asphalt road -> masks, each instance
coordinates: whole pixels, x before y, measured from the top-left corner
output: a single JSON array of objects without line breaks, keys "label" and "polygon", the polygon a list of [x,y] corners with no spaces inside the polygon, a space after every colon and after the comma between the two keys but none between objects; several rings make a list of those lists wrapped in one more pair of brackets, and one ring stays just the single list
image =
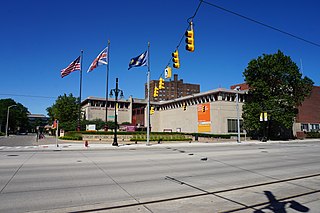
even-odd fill
[{"label": "asphalt road", "polygon": [[246,143],[238,144],[186,144],[173,146],[165,144],[159,146],[143,147],[129,146],[125,148],[115,148],[103,150],[43,151],[22,151],[12,152],[0,151],[0,212],[111,212],[319,212],[320,206],[320,142],[262,143],[254,144]]}]

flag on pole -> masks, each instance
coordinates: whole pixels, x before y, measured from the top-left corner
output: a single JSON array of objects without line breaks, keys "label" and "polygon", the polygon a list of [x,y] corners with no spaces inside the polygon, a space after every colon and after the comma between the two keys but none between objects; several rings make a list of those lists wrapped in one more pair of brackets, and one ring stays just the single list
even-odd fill
[{"label": "flag on pole", "polygon": [[147,66],[148,62],[148,51],[146,51],[140,55],[136,57],[131,59],[130,61],[128,70],[132,68],[133,67]]},{"label": "flag on pole", "polygon": [[88,73],[95,69],[96,68],[101,65],[107,65],[108,63],[108,47],[105,48],[105,49],[101,51],[101,52],[94,60],[91,64],[87,72]]},{"label": "flag on pole", "polygon": [[80,56],[71,63],[64,69],[61,70],[61,76],[62,78],[68,75],[72,72],[77,70],[81,70],[80,60],[81,56]]}]

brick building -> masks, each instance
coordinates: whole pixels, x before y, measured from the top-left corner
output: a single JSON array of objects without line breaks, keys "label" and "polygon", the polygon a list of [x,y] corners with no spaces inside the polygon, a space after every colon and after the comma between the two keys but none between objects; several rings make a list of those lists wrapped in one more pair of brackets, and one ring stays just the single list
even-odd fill
[{"label": "brick building", "polygon": [[318,131],[320,130],[320,86],[314,86],[309,97],[305,98],[304,102],[298,108],[299,112],[296,118],[295,129],[298,133],[299,131],[303,132]]},{"label": "brick building", "polygon": [[[159,101],[170,100],[190,95],[198,93],[200,93],[200,85],[198,84],[183,83],[183,79],[178,80],[178,75],[174,73],[174,80],[172,81],[165,81],[164,83],[165,89],[159,90],[159,96],[157,97],[153,97],[153,93],[155,86],[159,87],[159,80],[154,80],[150,81],[150,101]],[[147,98],[148,92],[147,88],[147,84],[145,84],[145,98]]]}]

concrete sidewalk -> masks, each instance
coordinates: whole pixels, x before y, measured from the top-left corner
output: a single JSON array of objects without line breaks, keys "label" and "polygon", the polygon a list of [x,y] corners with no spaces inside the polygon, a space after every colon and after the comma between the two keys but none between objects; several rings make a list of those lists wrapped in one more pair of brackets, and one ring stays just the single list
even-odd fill
[{"label": "concrete sidewalk", "polygon": [[290,144],[294,143],[299,144],[307,142],[311,142],[320,141],[319,139],[300,140],[280,141],[271,141],[263,142],[254,140],[246,141],[242,141],[240,144],[235,141],[206,142],[196,142],[198,141],[187,142],[167,141],[159,144],[157,141],[151,141],[148,146],[145,142],[140,142],[136,144],[133,142],[118,143],[118,146],[112,146],[112,142],[106,142],[88,141],[88,147],[85,146],[85,141],[73,141],[59,140],[56,142],[55,138],[51,138],[48,140],[39,140],[38,143],[40,144],[35,144],[32,146],[17,146],[13,147],[5,146],[0,146],[0,151],[44,151],[48,150],[55,151],[59,151],[66,150],[64,151],[77,150],[105,150],[128,149],[148,149],[152,148],[175,147],[183,147],[206,146],[243,146],[252,144],[271,145],[277,143]]}]

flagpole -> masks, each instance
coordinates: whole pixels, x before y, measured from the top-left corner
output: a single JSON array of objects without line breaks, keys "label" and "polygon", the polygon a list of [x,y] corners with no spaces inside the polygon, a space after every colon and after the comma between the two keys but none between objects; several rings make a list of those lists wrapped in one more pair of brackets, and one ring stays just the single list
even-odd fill
[{"label": "flagpole", "polygon": [[149,52],[150,46],[150,42],[148,42],[148,57],[147,55],[148,59],[147,66],[148,66],[147,79],[148,95],[147,100],[147,144],[145,145],[149,145],[150,131],[150,50]]},{"label": "flagpole", "polygon": [[110,40],[108,40],[108,46],[107,59],[106,74],[106,96],[104,97],[106,97],[105,101],[106,99],[105,111],[106,109],[105,116],[105,131],[108,131],[108,123],[107,125],[108,117],[108,86],[109,70],[109,62],[110,46]]},{"label": "flagpole", "polygon": [[78,120],[77,131],[80,131],[81,129],[80,123],[81,111],[81,103],[82,87],[82,70],[83,54],[83,50],[81,50],[80,65],[80,85],[79,100],[79,105],[78,116]]}]

